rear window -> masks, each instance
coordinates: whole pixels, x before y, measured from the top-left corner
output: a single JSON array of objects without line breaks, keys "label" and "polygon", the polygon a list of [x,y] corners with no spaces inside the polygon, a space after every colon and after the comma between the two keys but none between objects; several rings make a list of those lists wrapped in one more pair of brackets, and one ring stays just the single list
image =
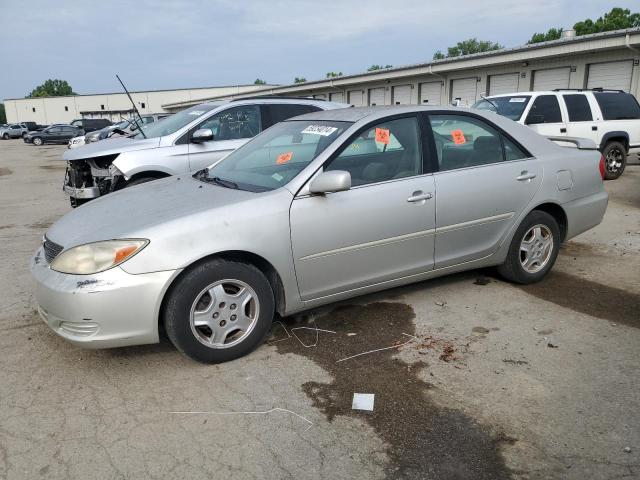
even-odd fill
[{"label": "rear window", "polygon": [[563,95],[563,98],[567,107],[570,122],[590,121],[593,120],[592,113],[586,96],[581,94],[571,94],[567,95]]},{"label": "rear window", "polygon": [[600,92],[594,92],[594,95],[599,105],[603,115],[604,120],[640,119],[640,106],[633,95],[626,93]]}]

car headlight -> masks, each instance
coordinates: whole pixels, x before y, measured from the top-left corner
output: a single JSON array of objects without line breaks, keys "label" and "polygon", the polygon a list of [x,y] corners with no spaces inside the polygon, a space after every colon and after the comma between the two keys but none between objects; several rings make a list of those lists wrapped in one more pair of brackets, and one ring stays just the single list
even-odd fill
[{"label": "car headlight", "polygon": [[54,259],[50,266],[50,269],[63,273],[84,275],[82,274],[92,274],[104,271],[123,263],[143,249],[150,242],[145,239],[127,239],[125,240],[113,240],[103,241],[77,246],[63,252]]}]

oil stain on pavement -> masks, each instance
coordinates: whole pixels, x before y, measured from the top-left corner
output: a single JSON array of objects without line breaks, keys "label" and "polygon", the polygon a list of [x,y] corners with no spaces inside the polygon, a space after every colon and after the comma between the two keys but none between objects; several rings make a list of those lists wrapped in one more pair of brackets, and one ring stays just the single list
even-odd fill
[{"label": "oil stain on pavement", "polygon": [[0,167],[0,176],[4,176],[9,175],[13,173],[12,170],[8,169],[9,168],[4,168]]},{"label": "oil stain on pavement", "polygon": [[[393,348],[336,363],[341,359],[367,351],[407,342],[408,337],[402,334],[415,335],[414,312],[410,306],[402,303],[379,302],[361,306],[342,306],[315,320],[316,328],[336,331],[335,335],[321,333],[317,347],[307,348],[293,338],[275,343],[279,354],[291,353],[310,358],[334,377],[331,383],[310,381],[303,384],[302,389],[313,401],[314,406],[322,411],[330,422],[337,416],[350,416],[366,421],[386,443],[390,463],[387,467],[387,478],[509,479],[512,473],[506,466],[500,452],[501,444],[515,441],[501,434],[497,438],[467,415],[456,409],[437,406],[431,401],[427,392],[432,386],[419,377],[420,370],[426,368],[425,364],[410,364],[394,357],[398,352]],[[351,410],[353,393],[375,393],[375,401],[373,413]],[[316,334],[313,330],[297,330],[296,333],[305,344],[313,344]],[[296,324],[289,323],[288,327],[313,326],[306,323]]]},{"label": "oil stain on pavement", "polygon": [[541,299],[575,311],[614,322],[640,328],[640,295],[584,279],[565,273],[552,270],[541,282],[533,284],[517,286],[524,291]]}]

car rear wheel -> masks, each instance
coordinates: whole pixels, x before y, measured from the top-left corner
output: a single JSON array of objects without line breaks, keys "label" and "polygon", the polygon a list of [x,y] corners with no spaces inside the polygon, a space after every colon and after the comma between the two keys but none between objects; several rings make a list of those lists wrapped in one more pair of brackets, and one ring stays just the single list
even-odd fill
[{"label": "car rear wheel", "polygon": [[605,159],[605,179],[610,180],[616,179],[621,176],[624,171],[626,166],[627,152],[625,145],[621,142],[613,141],[608,143],[607,143],[602,153]]},{"label": "car rear wheel", "polygon": [[10,138],[9,134],[8,133],[4,133],[2,137],[5,140],[9,140]]},{"label": "car rear wheel", "polygon": [[240,262],[218,259],[214,259],[201,264],[186,272],[171,289],[164,307],[164,322],[167,335],[178,350],[195,360],[205,363],[219,363],[232,360],[248,354],[259,345],[267,333],[272,323],[274,314],[274,296],[270,285],[263,273],[252,265]]},{"label": "car rear wheel", "polygon": [[26,138],[26,137],[28,133],[29,132],[23,132],[21,135],[21,136],[23,139]]},{"label": "car rear wheel", "polygon": [[41,137],[35,137],[32,139],[32,143],[37,146],[39,146],[43,145],[43,141]]},{"label": "car rear wheel", "polygon": [[554,264],[558,254],[560,243],[560,229],[554,217],[544,211],[534,210],[524,219],[518,228],[512,240],[506,260],[498,269],[499,273],[506,279],[517,283],[526,284],[538,282],[547,274]]}]

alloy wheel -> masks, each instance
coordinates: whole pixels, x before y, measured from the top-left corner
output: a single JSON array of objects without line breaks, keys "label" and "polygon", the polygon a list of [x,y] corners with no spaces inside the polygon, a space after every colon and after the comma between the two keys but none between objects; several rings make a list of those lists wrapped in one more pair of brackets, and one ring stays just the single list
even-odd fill
[{"label": "alloy wheel", "polygon": [[523,269],[528,273],[535,274],[544,268],[550,260],[553,250],[554,243],[552,231],[546,225],[538,224],[529,229],[522,238],[520,248],[520,262]]},{"label": "alloy wheel", "polygon": [[606,162],[606,167],[609,172],[613,174],[617,173],[620,168],[622,167],[623,163],[623,152],[618,148],[614,147],[609,150],[605,158]]},{"label": "alloy wheel", "polygon": [[253,331],[258,319],[260,306],[257,294],[248,284],[236,279],[226,279],[215,282],[203,289],[198,295],[192,305],[190,315],[190,324],[192,333],[201,343],[210,348],[220,349],[232,347],[243,341]]}]

